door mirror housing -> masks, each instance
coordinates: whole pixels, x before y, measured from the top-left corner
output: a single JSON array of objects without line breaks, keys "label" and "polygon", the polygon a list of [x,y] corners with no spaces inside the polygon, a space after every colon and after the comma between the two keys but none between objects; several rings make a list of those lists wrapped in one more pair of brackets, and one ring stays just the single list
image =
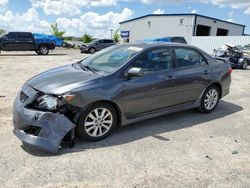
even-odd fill
[{"label": "door mirror housing", "polygon": [[127,72],[125,76],[128,78],[137,77],[142,77],[143,76],[143,72],[141,68],[133,67],[131,68],[127,71]]}]

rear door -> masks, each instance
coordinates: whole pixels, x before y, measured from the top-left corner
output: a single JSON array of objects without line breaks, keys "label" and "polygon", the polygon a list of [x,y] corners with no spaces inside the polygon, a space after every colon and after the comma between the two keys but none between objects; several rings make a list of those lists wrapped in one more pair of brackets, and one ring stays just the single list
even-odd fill
[{"label": "rear door", "polygon": [[173,61],[172,48],[158,48],[150,50],[146,52],[135,60],[130,66],[135,67],[142,68],[144,75],[138,78],[132,78],[125,81],[124,86],[124,102],[126,109],[126,115],[128,118],[136,116],[143,113],[146,113],[165,108],[175,105],[175,94],[176,90],[175,85],[175,74],[173,70]]},{"label": "rear door", "polygon": [[192,103],[199,98],[203,91],[210,82],[211,82],[212,78],[212,73],[211,69],[203,55],[195,49],[187,47],[176,47],[175,46],[174,51],[176,58],[176,88],[177,92],[176,99],[178,103],[179,104]]},{"label": "rear door", "polygon": [[18,33],[18,38],[17,42],[18,42],[20,50],[34,50],[34,46],[33,35],[30,33],[25,32],[21,33]]}]

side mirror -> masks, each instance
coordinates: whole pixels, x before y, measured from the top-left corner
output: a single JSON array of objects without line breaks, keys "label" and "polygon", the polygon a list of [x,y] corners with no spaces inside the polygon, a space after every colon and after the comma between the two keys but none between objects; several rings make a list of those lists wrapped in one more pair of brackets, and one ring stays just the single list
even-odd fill
[{"label": "side mirror", "polygon": [[131,67],[133,68],[130,68],[127,72],[125,76],[128,78],[137,77],[142,77],[143,76],[143,72],[141,68]]}]

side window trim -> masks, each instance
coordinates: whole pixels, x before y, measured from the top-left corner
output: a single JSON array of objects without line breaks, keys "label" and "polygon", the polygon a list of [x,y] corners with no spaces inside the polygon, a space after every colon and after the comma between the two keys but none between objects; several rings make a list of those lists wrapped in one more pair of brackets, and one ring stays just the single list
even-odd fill
[{"label": "side window trim", "polygon": [[192,50],[199,54],[204,60],[206,64],[206,65],[210,65],[209,64],[207,60],[204,56],[203,54],[202,54],[197,50],[195,48],[183,46],[184,47],[180,46],[171,47],[173,48],[172,52],[173,50],[174,59],[175,59],[174,63],[175,61],[175,67],[173,68],[178,69],[186,69],[193,68],[199,66],[201,66],[196,64],[195,65],[183,67],[178,67],[178,63],[176,54],[175,49],[187,49]]}]

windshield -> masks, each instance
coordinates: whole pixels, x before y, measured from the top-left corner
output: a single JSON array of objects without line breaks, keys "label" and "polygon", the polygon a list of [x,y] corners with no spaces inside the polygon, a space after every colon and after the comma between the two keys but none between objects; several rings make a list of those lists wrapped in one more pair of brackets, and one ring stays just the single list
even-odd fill
[{"label": "windshield", "polygon": [[118,69],[120,67],[142,50],[142,48],[134,47],[126,45],[114,45],[99,52],[85,59],[81,62],[82,66],[87,66],[94,70],[98,72],[99,71],[106,73],[111,73]]},{"label": "windshield", "polygon": [[94,44],[100,40],[96,39],[91,42],[90,43],[90,44]]}]

